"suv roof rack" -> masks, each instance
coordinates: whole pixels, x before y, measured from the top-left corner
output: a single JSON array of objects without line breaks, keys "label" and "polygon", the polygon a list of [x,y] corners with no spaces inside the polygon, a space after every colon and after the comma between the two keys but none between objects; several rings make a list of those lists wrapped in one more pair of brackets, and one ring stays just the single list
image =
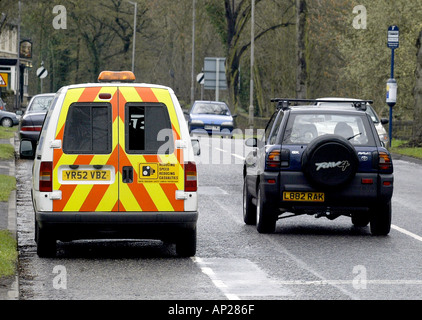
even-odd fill
[{"label": "suv roof rack", "polygon": [[273,102],[277,102],[277,110],[281,109],[285,110],[290,108],[291,103],[296,103],[300,102],[309,103],[314,103],[315,105],[322,102],[325,103],[351,103],[358,110],[366,111],[366,103],[373,104],[373,100],[359,100],[353,99],[355,100],[349,99],[351,100],[343,99],[345,100],[317,99],[301,99],[279,98],[274,98],[270,101]]}]

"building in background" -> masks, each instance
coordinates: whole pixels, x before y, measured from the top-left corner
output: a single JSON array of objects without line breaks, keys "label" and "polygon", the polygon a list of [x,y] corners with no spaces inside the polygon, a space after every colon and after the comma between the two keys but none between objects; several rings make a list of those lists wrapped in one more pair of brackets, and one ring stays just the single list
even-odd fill
[{"label": "building in background", "polygon": [[[6,17],[3,13],[0,18],[0,92],[4,97],[6,92],[11,93],[6,97],[7,109],[17,109],[21,106],[26,106],[29,100],[28,91],[28,79],[29,69],[32,68],[32,44],[29,39],[20,39],[18,46],[18,23],[12,20],[6,20]],[[20,103],[16,106],[16,100],[17,88],[19,88]],[[20,66],[19,78],[19,86],[17,80],[18,73],[17,67],[18,61]],[[19,60],[18,57],[18,48],[19,50]]]}]

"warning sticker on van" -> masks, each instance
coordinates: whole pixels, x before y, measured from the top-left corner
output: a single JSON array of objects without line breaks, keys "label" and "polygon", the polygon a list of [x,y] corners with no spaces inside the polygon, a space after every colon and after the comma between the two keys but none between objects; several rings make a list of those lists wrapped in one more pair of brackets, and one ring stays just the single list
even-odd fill
[{"label": "warning sticker on van", "polygon": [[178,164],[172,163],[140,163],[139,166],[138,182],[141,183],[149,182],[168,183],[177,183],[179,180],[179,175]]}]

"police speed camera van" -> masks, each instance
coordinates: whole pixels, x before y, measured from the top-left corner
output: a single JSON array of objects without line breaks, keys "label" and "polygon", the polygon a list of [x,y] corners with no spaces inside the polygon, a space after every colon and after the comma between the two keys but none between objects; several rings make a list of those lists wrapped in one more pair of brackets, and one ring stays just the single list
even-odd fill
[{"label": "police speed camera van", "polygon": [[96,239],[157,239],[176,244],[176,253],[181,256],[194,256],[196,251],[196,226],[198,217],[197,194],[197,172],[192,145],[182,109],[172,89],[163,86],[133,83],[136,77],[130,72],[101,72],[98,83],[66,86],[58,91],[47,114],[37,146],[33,168],[32,195],[35,214],[35,238],[37,245],[37,253],[40,257],[55,256],[57,240]]}]

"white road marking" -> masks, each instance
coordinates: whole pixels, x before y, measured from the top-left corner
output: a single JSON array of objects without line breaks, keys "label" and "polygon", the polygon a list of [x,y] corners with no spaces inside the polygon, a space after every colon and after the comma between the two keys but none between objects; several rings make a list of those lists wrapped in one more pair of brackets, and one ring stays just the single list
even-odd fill
[{"label": "white road marking", "polygon": [[[245,160],[245,157],[239,155],[234,153],[231,153],[232,156],[242,160]],[[229,151],[216,147],[215,148],[215,149],[222,152],[226,153]]]},{"label": "white road marking", "polygon": [[292,291],[282,286],[278,281],[271,279],[255,264],[248,259],[238,258],[205,258],[195,257],[191,259],[201,268],[203,273],[209,276],[215,286],[220,289],[229,300],[239,300],[243,297],[288,296],[294,295]]},{"label": "white road marking", "polygon": [[422,237],[411,232],[407,230],[397,226],[393,224],[391,226],[392,230],[393,229],[409,236],[417,240],[422,242]]}]

